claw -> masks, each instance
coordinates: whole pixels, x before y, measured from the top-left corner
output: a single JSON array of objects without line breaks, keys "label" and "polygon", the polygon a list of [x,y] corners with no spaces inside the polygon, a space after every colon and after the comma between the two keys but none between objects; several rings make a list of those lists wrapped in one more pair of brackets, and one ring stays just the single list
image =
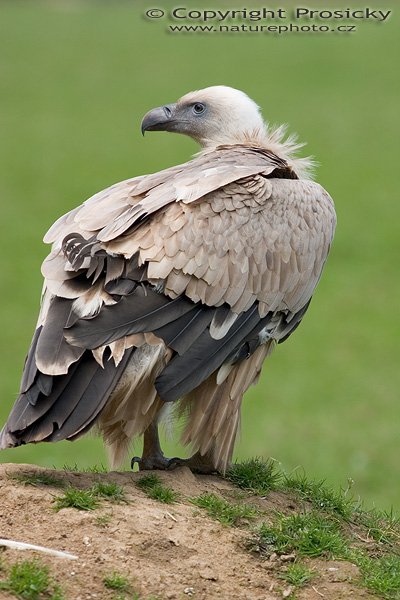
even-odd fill
[{"label": "claw", "polygon": [[168,465],[167,469],[169,470],[173,470],[179,467],[180,466],[184,466],[185,464],[185,459],[182,459],[177,457],[173,457],[168,460]]},{"label": "claw", "polygon": [[169,469],[169,465],[170,461],[161,454],[157,454],[155,455],[151,455],[144,457],[140,458],[136,456],[132,458],[131,463],[131,469],[133,469],[135,464],[137,463],[139,467],[139,471],[148,470],[165,470]]},{"label": "claw", "polygon": [[176,457],[169,459],[169,464],[167,468],[170,470],[184,466],[188,467],[193,472],[201,474],[214,474],[218,472],[212,462],[205,456],[203,456],[197,453],[187,459]]},{"label": "claw", "polygon": [[131,460],[130,464],[130,468],[133,470],[136,463],[139,465],[139,470],[140,468],[141,458],[137,456],[134,456]]}]

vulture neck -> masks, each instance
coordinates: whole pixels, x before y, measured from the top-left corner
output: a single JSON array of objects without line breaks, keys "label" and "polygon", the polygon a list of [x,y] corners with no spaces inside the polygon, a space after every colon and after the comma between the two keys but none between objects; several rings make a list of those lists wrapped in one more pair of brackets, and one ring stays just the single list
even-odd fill
[{"label": "vulture neck", "polygon": [[259,148],[271,152],[280,158],[286,161],[289,166],[294,170],[301,179],[312,179],[315,166],[312,157],[298,158],[297,153],[306,144],[297,142],[297,136],[293,134],[286,136],[287,126],[283,125],[276,127],[266,124],[263,128],[250,131],[237,131],[233,133],[221,131],[220,133],[211,139],[206,139],[198,140],[202,147],[200,154],[205,154],[213,151],[219,146],[234,146],[239,145],[254,148]]},{"label": "vulture neck", "polygon": [[248,145],[254,147],[260,147],[265,148],[265,145],[268,141],[267,129],[261,127],[253,130],[240,130],[240,128],[227,129],[221,128],[221,130],[217,132],[210,138],[207,137],[196,139],[204,151],[210,151],[221,145]]}]

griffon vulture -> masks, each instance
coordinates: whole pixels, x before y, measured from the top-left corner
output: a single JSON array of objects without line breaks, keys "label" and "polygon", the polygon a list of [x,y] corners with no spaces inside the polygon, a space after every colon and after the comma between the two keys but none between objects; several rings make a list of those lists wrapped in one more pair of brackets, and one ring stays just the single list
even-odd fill
[{"label": "griffon vulture", "polygon": [[[144,433],[143,456],[135,459],[141,469],[168,468],[182,463],[200,471],[225,470],[231,458],[238,428],[243,394],[257,379],[263,363],[275,344],[285,341],[298,326],[308,307],[328,254],[335,227],[335,211],[329,194],[309,177],[310,160],[297,158],[294,137],[285,140],[285,128],[272,129],[263,121],[258,107],[245,93],[222,85],[189,93],[176,102],[148,111],[142,122],[142,132],[159,130],[187,134],[200,144],[201,152],[188,162],[151,174],[126,180],[101,191],[56,221],[43,240],[53,246],[41,269],[45,280],[40,314],[23,372],[19,396],[0,437],[1,449],[33,442],[74,440],[95,426],[102,436],[114,467],[122,463],[132,439]],[[157,425],[172,402],[186,421],[181,441],[195,453],[188,459],[166,459],[160,448]]]}]

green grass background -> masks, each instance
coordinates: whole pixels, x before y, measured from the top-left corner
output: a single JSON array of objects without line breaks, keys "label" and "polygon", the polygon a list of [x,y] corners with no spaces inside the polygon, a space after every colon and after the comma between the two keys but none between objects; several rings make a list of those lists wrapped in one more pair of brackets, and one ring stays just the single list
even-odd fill
[{"label": "green grass background", "polygon": [[[244,405],[241,438],[236,451],[238,459],[254,455],[273,456],[288,470],[301,466],[310,475],[345,487],[348,478],[355,479],[354,492],[380,508],[399,507],[400,487],[399,433],[399,279],[398,118],[399,84],[394,58],[400,54],[397,15],[384,25],[360,23],[357,35],[290,35],[279,37],[263,35],[173,35],[165,32],[166,21],[149,22],[142,18],[143,5],[137,2],[77,2],[65,0],[61,2],[2,2],[0,6],[0,98],[1,306],[0,419],[3,423],[17,394],[21,369],[36,319],[41,286],[40,264],[47,251],[40,239],[55,218],[113,182],[185,161],[197,149],[191,140],[158,132],[142,138],[138,129],[142,115],[152,107],[172,101],[189,90],[222,83],[243,89],[261,105],[270,122],[288,122],[320,162],[317,177],[335,199],[339,222],[334,246],[323,278],[304,322],[294,336],[276,351],[266,365],[259,385],[248,393]],[[90,437],[78,442],[31,446],[1,453],[0,460],[60,466],[75,462],[82,467],[105,461],[101,441]],[[166,443],[169,453],[178,451],[173,442]],[[232,7],[226,2],[214,2],[215,7]],[[169,6],[161,0],[155,6]]]}]

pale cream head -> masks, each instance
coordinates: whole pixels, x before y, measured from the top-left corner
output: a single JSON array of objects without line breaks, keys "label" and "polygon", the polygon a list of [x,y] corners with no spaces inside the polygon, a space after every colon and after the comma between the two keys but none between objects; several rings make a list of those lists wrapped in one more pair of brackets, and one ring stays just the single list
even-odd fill
[{"label": "pale cream head", "polygon": [[180,133],[190,136],[202,146],[206,148],[226,144],[231,144],[261,139],[265,136],[266,128],[258,106],[242,91],[226,86],[214,86],[191,92],[183,96],[175,103],[154,109],[145,115],[142,124],[142,132],[152,130],[163,130]]}]

